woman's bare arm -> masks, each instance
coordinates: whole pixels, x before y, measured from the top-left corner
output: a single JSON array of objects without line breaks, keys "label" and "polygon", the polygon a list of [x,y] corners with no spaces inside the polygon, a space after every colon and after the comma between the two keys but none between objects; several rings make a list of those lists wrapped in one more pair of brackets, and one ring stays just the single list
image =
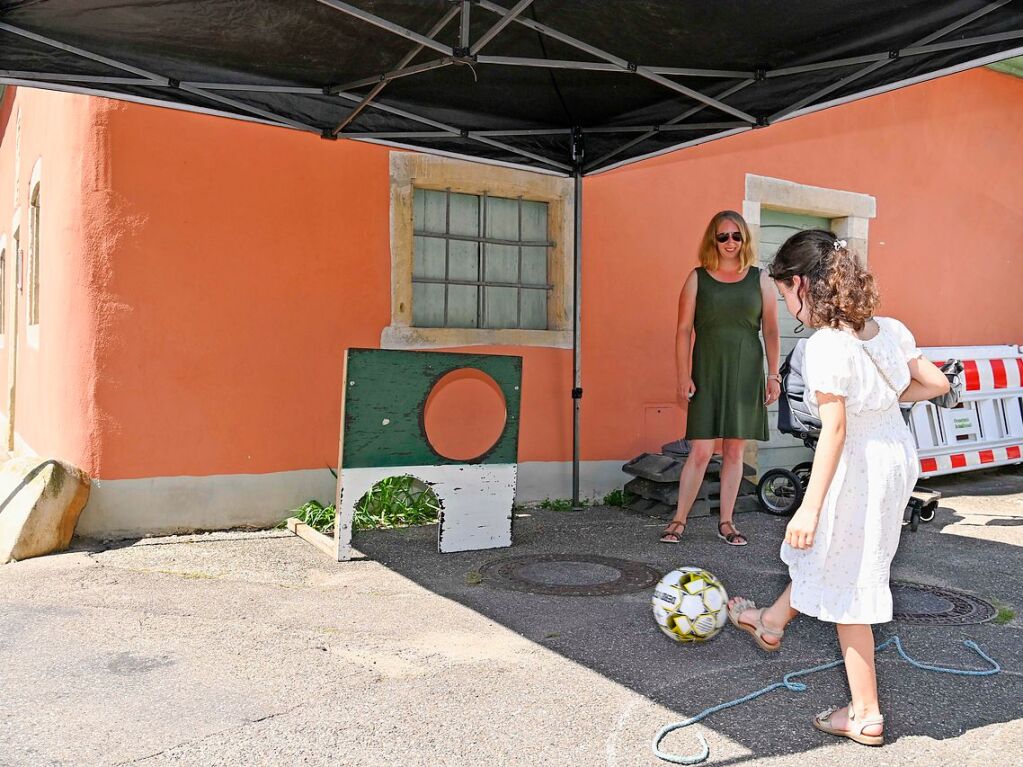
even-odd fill
[{"label": "woman's bare arm", "polygon": [[679,404],[684,409],[688,408],[689,400],[695,391],[691,377],[691,356],[695,310],[698,283],[696,271],[692,270],[688,276],[680,293],[678,309],[675,350],[676,354],[677,388]]}]

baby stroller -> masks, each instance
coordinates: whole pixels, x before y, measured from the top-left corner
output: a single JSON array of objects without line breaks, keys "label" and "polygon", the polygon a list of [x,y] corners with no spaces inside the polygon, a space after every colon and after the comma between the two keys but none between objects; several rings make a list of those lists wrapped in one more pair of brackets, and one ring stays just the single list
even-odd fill
[{"label": "baby stroller", "polygon": [[[779,400],[778,427],[780,432],[797,437],[811,450],[816,450],[822,423],[810,410],[804,399],[805,385],[802,374],[806,339],[800,339],[786,358],[780,369],[782,394]],[[777,515],[792,515],[801,503],[810,477],[812,462],[806,461],[795,465],[792,469],[774,468],[764,472],[757,486],[757,496],[762,510]],[[941,493],[917,486],[914,490],[907,508],[906,522],[914,532],[920,521],[928,522],[933,519]],[[907,419],[912,405],[902,405],[903,415]]]}]

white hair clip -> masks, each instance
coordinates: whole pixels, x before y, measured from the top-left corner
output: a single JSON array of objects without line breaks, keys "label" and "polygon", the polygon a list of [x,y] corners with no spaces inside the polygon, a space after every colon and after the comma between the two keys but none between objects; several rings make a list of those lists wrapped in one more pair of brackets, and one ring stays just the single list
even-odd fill
[{"label": "white hair clip", "polygon": [[847,241],[843,239],[841,240],[836,240],[834,243],[834,251],[838,251],[847,247]]}]

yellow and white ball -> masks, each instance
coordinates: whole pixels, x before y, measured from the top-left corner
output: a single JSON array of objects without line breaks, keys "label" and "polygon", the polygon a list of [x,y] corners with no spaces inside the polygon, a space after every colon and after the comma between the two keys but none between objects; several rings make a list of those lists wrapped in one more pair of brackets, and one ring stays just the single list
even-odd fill
[{"label": "yellow and white ball", "polygon": [[725,588],[714,575],[699,567],[680,567],[665,575],[654,589],[652,600],[654,617],[661,631],[674,640],[682,642],[702,642],[713,638],[723,627],[727,619],[727,604],[728,598]]}]

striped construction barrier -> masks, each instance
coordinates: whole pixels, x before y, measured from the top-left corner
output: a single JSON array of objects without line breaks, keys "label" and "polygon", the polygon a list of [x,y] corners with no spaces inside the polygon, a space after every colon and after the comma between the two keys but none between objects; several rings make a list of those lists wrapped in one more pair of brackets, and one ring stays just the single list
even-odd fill
[{"label": "striped construction barrier", "polygon": [[1002,347],[1000,356],[975,358],[970,355],[971,348],[924,351],[928,357],[942,362],[947,358],[957,358],[963,361],[963,397],[959,406],[952,409],[938,408],[929,403],[916,403],[910,414],[910,426],[916,439],[922,478],[987,468],[1023,463],[1023,354],[1007,355],[1008,348]]}]

